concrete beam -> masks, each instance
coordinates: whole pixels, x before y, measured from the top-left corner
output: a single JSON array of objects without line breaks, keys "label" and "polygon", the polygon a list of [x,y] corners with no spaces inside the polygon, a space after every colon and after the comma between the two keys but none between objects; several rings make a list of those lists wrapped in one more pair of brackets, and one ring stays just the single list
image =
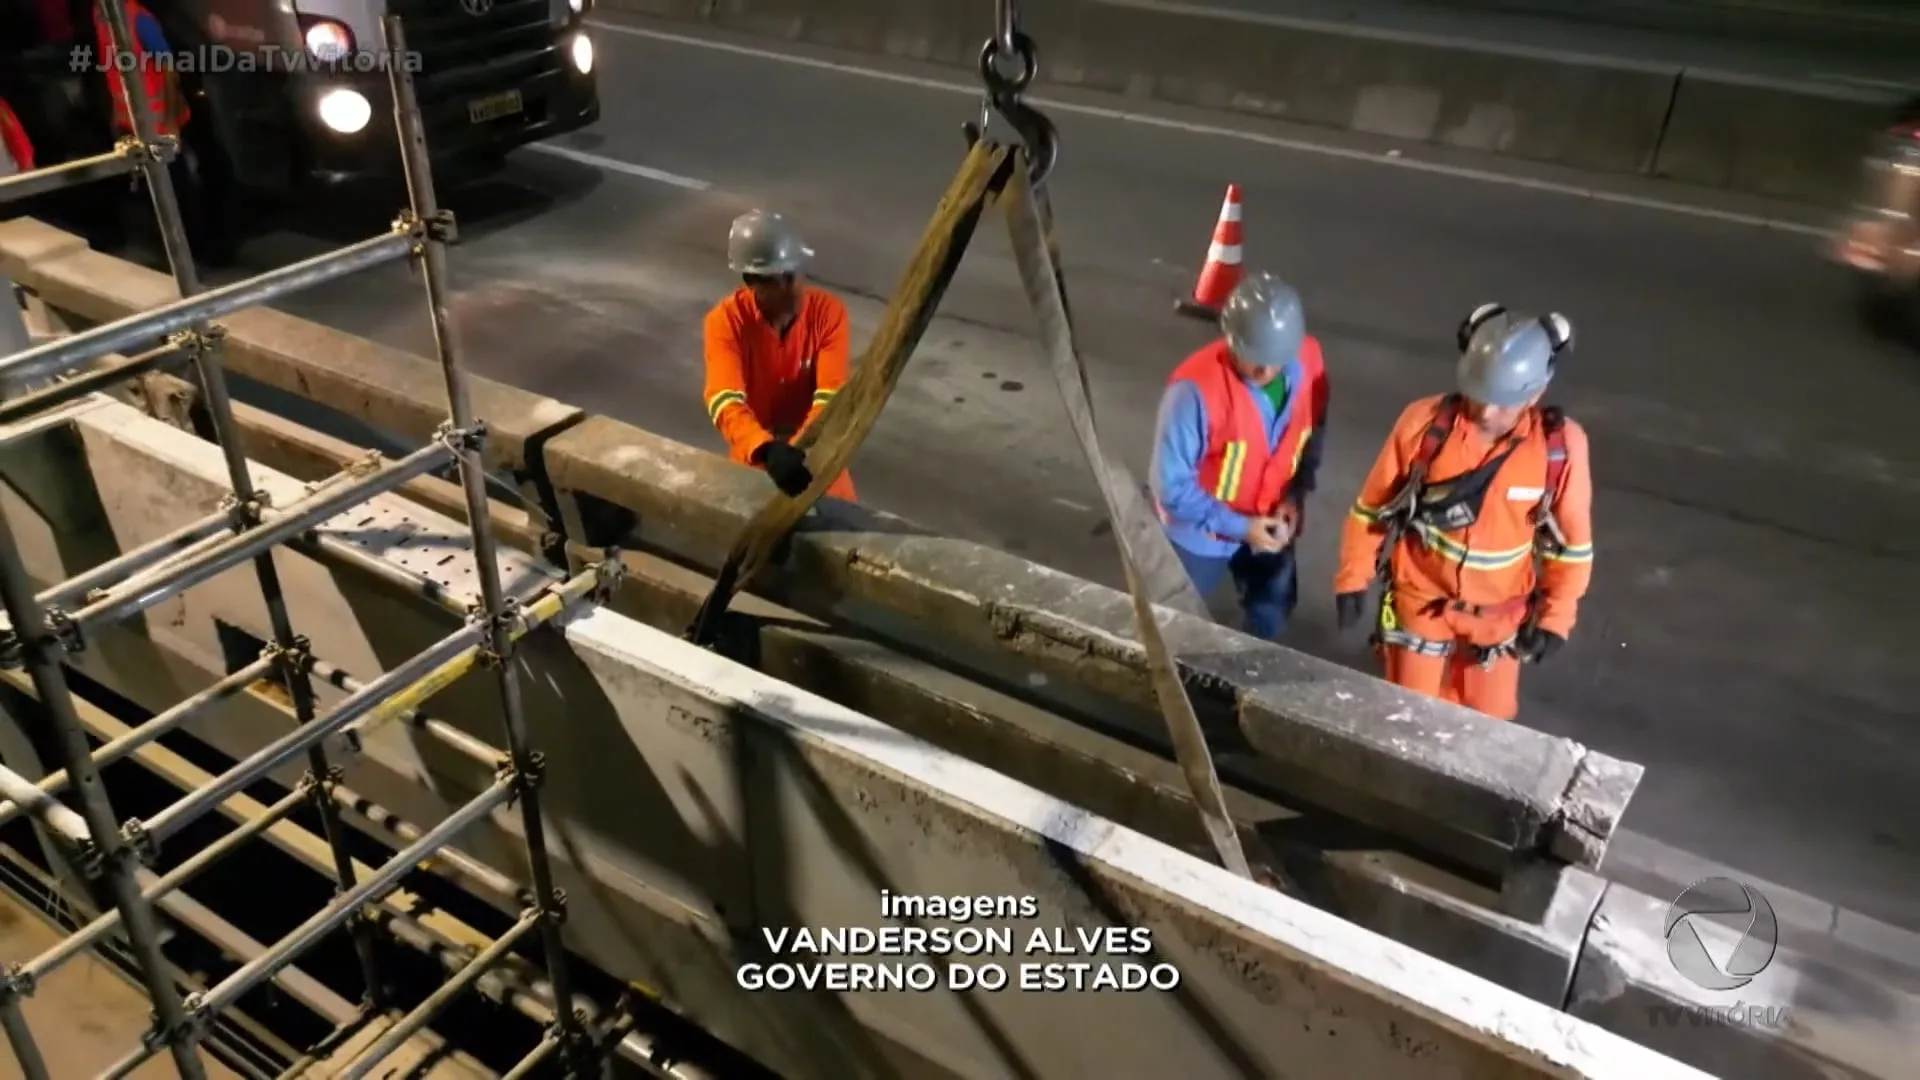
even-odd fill
[{"label": "concrete beam", "polygon": [[[1642,770],[1579,745],[1398,690],[1378,680],[1192,617],[1172,616],[1167,629],[1197,692],[1196,704],[1222,735],[1222,770],[1242,784],[1314,803],[1485,870],[1503,870],[1517,853],[1597,867]],[[1039,677],[1079,698],[1121,702],[1153,718],[1152,696],[1124,594],[976,545],[922,534],[902,520],[830,502],[794,546],[795,564],[772,581],[776,591],[800,609],[890,628],[939,628],[942,654],[974,653],[1020,686]],[[500,463],[532,478],[559,507],[574,539],[597,544],[627,538],[637,518],[639,540],[677,548],[700,564],[713,568],[765,495],[749,474],[720,457],[475,376],[475,405],[500,435],[488,442]],[[274,311],[254,310],[231,319],[228,350],[236,371],[417,441],[428,436],[444,415],[437,364]],[[56,308],[94,321],[118,318],[166,300],[174,288],[164,276],[75,246],[69,235],[29,219],[0,224],[0,266]],[[1103,703],[1083,712],[1097,717],[1114,711]]]},{"label": "concrete beam", "polygon": [[[1074,1078],[1096,1075],[1313,1075],[1694,1080],[1703,1074],[905,735],[896,729],[603,609],[567,621],[564,647],[550,637],[523,652],[535,742],[548,756],[558,848],[578,870],[595,863],[575,845],[583,833],[617,845],[621,875],[601,855],[591,877],[567,883],[574,942],[620,977],[643,979],[795,1080],[918,1076]],[[1145,962],[1169,964],[1181,974],[1178,993],[757,994],[739,985],[738,965],[768,960],[765,928],[901,925],[877,909],[882,889],[894,895],[1032,897],[1030,914],[980,921],[1026,938],[1037,928],[1145,927],[1153,937]],[[183,498],[197,481],[205,504],[219,492],[216,451],[198,440],[109,402],[76,421],[123,540],[202,508],[188,500],[167,510],[120,493],[162,487]],[[440,631],[447,614],[429,604],[397,605],[289,555],[286,579],[316,652],[364,668],[369,646],[385,657],[405,653]],[[385,731],[367,739],[367,758],[390,777],[417,776],[450,802],[487,776],[481,766],[431,758]],[[164,618],[146,620],[151,638],[206,639],[215,618],[246,627],[259,621],[240,584],[189,595]],[[484,732],[495,726],[484,678],[435,700],[448,720]],[[256,723],[208,732],[229,753],[276,733]],[[444,517],[413,511],[422,536],[457,530]],[[512,864],[506,844],[473,844],[474,855]],[[265,490],[297,483],[261,469]],[[1060,1031],[1100,1032],[1099,1038],[1060,1039]]]},{"label": "concrete beam", "polygon": [[[1207,920],[1205,933],[1179,918],[1190,892],[1117,864],[1098,870],[1100,836],[1133,832],[1048,800],[1028,805],[962,783],[974,776],[1040,794],[846,710],[605,613],[575,623],[614,628],[565,650],[542,638],[524,652],[534,741],[549,757],[553,849],[560,883],[571,896],[568,936],[576,949],[619,978],[641,981],[734,1044],[794,1077],[1077,1075],[1115,1062],[1073,1058],[1060,1074],[1029,1066],[1061,1061],[1057,1032],[1074,1023],[1114,1030],[1106,1003],[1092,1018],[1051,1012],[1045,1035],[990,1001],[878,994],[866,1001],[741,994],[733,970],[761,925],[842,922],[871,907],[876,874],[905,888],[974,893],[1010,871],[1038,891],[1064,863],[1081,873],[1061,905],[1099,898],[1181,942],[1203,967],[1221,954],[1208,943],[1235,940],[1232,971],[1205,969],[1205,1013],[1124,1015],[1118,1027],[1157,1047],[1155,1022],[1182,1026],[1169,1048],[1204,1041],[1206,1053],[1178,1063],[1199,1075],[1265,1075],[1282,1071],[1260,1054],[1287,1052],[1319,1069],[1312,1043],[1293,1045],[1295,1024],[1324,1025],[1299,995],[1299,950],[1286,943],[1284,962],[1238,946],[1250,919]],[[1791,1004],[1793,1023],[1764,1039],[1710,1021],[1689,1029],[1672,1049],[1696,1064],[1751,1062],[1830,1061],[1832,1076],[1878,1076],[1874,1052],[1906,1041],[1916,1009],[1910,999],[1782,950],[1757,990]],[[100,404],[76,420],[92,474],[72,477],[108,508],[99,530],[127,545],[166,532],[205,510],[223,488],[216,449],[120,406]],[[85,658],[91,672],[134,700],[161,707],[221,671],[216,620],[262,635],[265,621],[249,581],[199,588]],[[317,652],[354,670],[371,670],[444,633],[450,616],[289,555],[281,570]],[[376,734],[348,771],[353,787],[410,820],[432,822],[484,778],[433,744],[391,729]],[[1665,956],[1653,934],[1590,936],[1582,961],[1586,1000],[1628,1001],[1656,986]],[[285,727],[258,707],[211,717],[196,733],[230,755],[246,754]],[[484,738],[498,726],[492,685],[475,679],[445,691],[428,708]],[[502,821],[467,848],[509,876],[520,870],[512,821]],[[1597,1012],[1617,1032],[1644,1038],[1650,1014],[1630,1008]],[[970,1056],[987,1040],[1012,1032],[1020,1066]],[[418,507],[409,512],[423,534],[457,532],[457,524]],[[59,564],[52,541],[42,538],[26,551],[37,574]],[[1056,858],[1074,836],[1096,846],[1095,857]],[[680,661],[719,665],[737,685],[702,676]],[[1325,1068],[1379,1064],[1366,1046]],[[264,488],[293,490],[297,481],[260,469]],[[1217,871],[1201,865],[1200,895],[1213,897]],[[638,651],[653,667],[636,675],[625,654]],[[1173,1068],[1143,1049],[1125,1059]],[[590,645],[619,662],[602,673]],[[1360,1016],[1338,996],[1315,999]],[[1535,892],[1516,878],[1514,902]],[[1239,1012],[1250,986],[1259,1007]],[[1643,896],[1632,902],[1657,913],[1662,906]],[[1365,1042],[1367,1026],[1339,1032]],[[922,754],[904,763],[880,751]],[[1636,895],[1614,886],[1616,905]]]},{"label": "concrete beam", "polygon": [[[1202,858],[1210,848],[1185,781],[1173,762],[1004,693],[956,677],[876,640],[750,595],[738,599],[720,650],[756,669],[867,715],[880,716],[910,735]],[[1567,996],[1576,959],[1605,882],[1575,869],[1536,864],[1527,874],[1530,895],[1521,900],[1413,857],[1380,833],[1285,807],[1229,785],[1229,809],[1254,860],[1280,866],[1313,905],[1556,1008]],[[687,625],[713,583],[710,578],[650,554],[625,552],[626,576],[612,609],[657,628],[676,633]],[[357,447],[241,404],[235,411],[251,459],[305,481],[328,477],[363,454]],[[398,493],[455,520],[465,521],[464,496],[456,484],[420,477]],[[539,545],[544,531],[525,511],[493,503],[493,525],[503,543],[528,550]]]}]

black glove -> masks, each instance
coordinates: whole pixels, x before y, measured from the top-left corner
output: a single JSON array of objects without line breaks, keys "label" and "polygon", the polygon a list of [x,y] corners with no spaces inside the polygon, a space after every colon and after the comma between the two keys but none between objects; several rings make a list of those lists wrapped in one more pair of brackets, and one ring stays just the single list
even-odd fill
[{"label": "black glove", "polygon": [[789,497],[798,497],[810,487],[813,477],[807,466],[804,453],[783,440],[773,440],[763,445],[756,455],[777,488]]},{"label": "black glove", "polygon": [[1363,590],[1359,591],[1337,594],[1335,598],[1337,629],[1344,631],[1359,623],[1363,616],[1363,611],[1367,593]]},{"label": "black glove", "polygon": [[1560,635],[1531,626],[1523,628],[1515,639],[1517,650],[1525,662],[1540,664],[1566,645],[1566,639]]}]

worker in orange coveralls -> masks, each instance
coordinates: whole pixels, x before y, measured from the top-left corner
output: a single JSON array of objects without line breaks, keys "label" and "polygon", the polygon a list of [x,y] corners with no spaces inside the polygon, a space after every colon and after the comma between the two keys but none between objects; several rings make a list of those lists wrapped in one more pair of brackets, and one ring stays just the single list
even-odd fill
[{"label": "worker in orange coveralls", "polygon": [[[850,357],[848,315],[843,303],[828,292],[807,286],[800,276],[814,253],[780,215],[754,209],[733,221],[728,240],[728,263],[744,284],[707,313],[704,324],[705,380],[704,395],[708,417],[727,442],[732,460],[764,469],[778,489],[792,498],[804,493],[814,480],[803,453],[791,441],[816,418],[847,379]],[[825,493],[848,502],[857,498],[850,477],[843,471]]]},{"label": "worker in orange coveralls", "polygon": [[1587,433],[1556,408],[1539,406],[1558,358],[1572,345],[1572,326],[1563,316],[1521,317],[1491,303],[1478,308],[1458,329],[1457,392],[1417,400],[1402,413],[1366,480],[1345,524],[1335,585],[1337,620],[1342,630],[1360,622],[1369,586],[1378,579],[1384,585],[1374,640],[1390,682],[1509,721],[1518,714],[1519,664],[1544,661],[1565,645],[1592,574],[1591,481]]}]

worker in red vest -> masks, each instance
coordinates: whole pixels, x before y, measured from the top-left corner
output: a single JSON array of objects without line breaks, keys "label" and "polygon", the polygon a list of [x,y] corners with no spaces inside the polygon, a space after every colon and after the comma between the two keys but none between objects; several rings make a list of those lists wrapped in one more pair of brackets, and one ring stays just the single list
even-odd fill
[{"label": "worker in red vest", "polygon": [[192,115],[177,69],[165,59],[174,51],[158,18],[138,0],[123,0],[132,35],[133,57],[115,57],[102,8],[95,4],[93,20],[100,56],[116,61],[108,65],[107,79],[113,102],[115,135],[135,134],[123,78],[138,77],[156,134],[176,136],[179,149],[169,169],[194,256],[212,266],[230,263],[236,256],[240,233],[232,223],[240,217],[227,190],[227,172],[221,167],[217,148],[197,144],[188,125]]},{"label": "worker in red vest", "polygon": [[1342,629],[1361,623],[1370,585],[1382,585],[1374,639],[1389,682],[1508,721],[1517,717],[1520,664],[1545,661],[1565,646],[1593,571],[1592,488],[1586,432],[1557,408],[1540,406],[1559,357],[1572,345],[1572,326],[1564,316],[1521,317],[1494,303],[1476,309],[1457,331],[1461,354],[1454,392],[1422,398],[1405,408],[1363,484],[1344,529],[1334,587],[1338,623]]},{"label": "worker in red vest", "polygon": [[0,98],[0,177],[9,176],[34,170],[35,165],[33,148],[25,130],[12,110],[4,100]]},{"label": "worker in red vest", "polygon": [[1235,583],[1249,634],[1272,640],[1283,633],[1296,601],[1297,585],[1293,545],[1301,530],[1305,500],[1314,489],[1326,422],[1329,390],[1319,342],[1306,333],[1300,296],[1275,276],[1255,272],[1240,283],[1223,303],[1219,320],[1223,336],[1190,356],[1174,370],[1160,406],[1150,485],[1169,538],[1200,595],[1207,597],[1229,576]]},{"label": "worker in red vest", "polygon": [[190,115],[176,73],[164,59],[173,51],[157,18],[137,0],[124,0],[125,11],[133,36],[133,57],[121,57],[116,54],[101,7],[96,3],[93,16],[99,58],[107,70],[107,78],[114,105],[114,122],[116,135],[130,135],[136,132],[132,122],[124,79],[129,74],[139,77],[157,135],[180,135]]}]

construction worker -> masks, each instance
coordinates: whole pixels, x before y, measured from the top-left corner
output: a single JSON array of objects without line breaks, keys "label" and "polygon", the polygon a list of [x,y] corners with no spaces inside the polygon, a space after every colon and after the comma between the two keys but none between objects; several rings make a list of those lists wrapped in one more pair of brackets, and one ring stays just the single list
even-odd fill
[{"label": "construction worker", "polygon": [[1368,588],[1377,579],[1383,585],[1374,640],[1390,682],[1506,720],[1518,715],[1519,663],[1545,661],[1565,645],[1590,580],[1592,557],[1588,439],[1583,429],[1555,408],[1539,406],[1559,358],[1572,344],[1572,326],[1563,316],[1523,317],[1492,303],[1476,309],[1459,327],[1456,392],[1417,400],[1402,413],[1366,480],[1344,528],[1335,583],[1337,623],[1343,630],[1361,621]]},{"label": "construction worker", "polygon": [[178,145],[169,169],[193,254],[210,265],[225,265],[236,259],[239,236],[233,222],[240,216],[226,184],[227,172],[217,153],[205,152],[187,129],[192,116],[178,70],[168,59],[173,51],[159,19],[138,0],[123,0],[132,39],[133,57],[116,57],[102,8],[97,2],[92,10],[99,64],[104,66],[113,109],[113,127],[116,138],[136,135],[124,78],[139,78],[156,136],[174,136]]},{"label": "construction worker", "polygon": [[[732,460],[764,469],[780,491],[795,498],[810,487],[813,477],[802,452],[791,441],[817,417],[847,379],[850,357],[848,314],[843,303],[828,292],[806,285],[801,276],[814,253],[780,215],[755,209],[734,220],[728,238],[728,264],[744,283],[709,312],[704,323],[705,378],[704,398],[709,418],[727,442]],[[857,497],[849,475],[841,473],[825,493],[848,502]]]},{"label": "construction worker", "polygon": [[32,171],[35,167],[33,147],[25,129],[13,111],[4,99],[0,99],[0,178]]},{"label": "construction worker", "polygon": [[1270,274],[1254,273],[1238,284],[1223,302],[1218,320],[1223,336],[1191,355],[1173,371],[1160,407],[1149,483],[1168,537],[1199,594],[1207,598],[1230,576],[1239,595],[1247,632],[1268,640],[1284,631],[1298,595],[1293,543],[1302,528],[1304,501],[1314,488],[1326,419],[1328,387],[1319,343],[1306,333],[1300,297],[1294,289]]}]

